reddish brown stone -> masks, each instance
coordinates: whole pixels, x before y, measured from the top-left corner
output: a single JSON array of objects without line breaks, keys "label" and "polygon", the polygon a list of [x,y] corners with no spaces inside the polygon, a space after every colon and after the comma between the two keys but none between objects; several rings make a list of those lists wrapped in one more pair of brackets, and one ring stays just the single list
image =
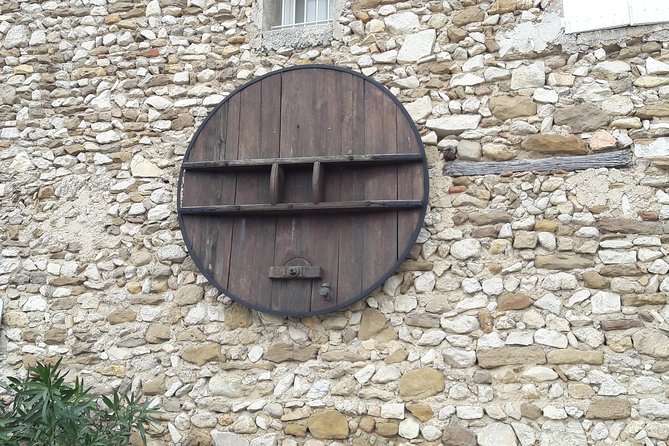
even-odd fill
[{"label": "reddish brown stone", "polygon": [[497,310],[501,311],[514,310],[521,310],[527,308],[532,305],[532,301],[528,295],[521,293],[514,293],[512,294],[506,294],[499,297],[497,303],[498,303]]},{"label": "reddish brown stone", "polygon": [[478,318],[480,326],[483,332],[487,333],[491,333],[493,328],[494,319],[491,313],[486,309],[481,309],[478,314]]},{"label": "reddish brown stone", "polygon": [[641,219],[645,221],[657,221],[659,218],[659,213],[655,211],[641,211],[637,213]]},{"label": "reddish brown stone", "polygon": [[457,193],[462,193],[466,191],[468,187],[464,186],[450,186],[448,190],[448,193],[454,194]]},{"label": "reddish brown stone", "polygon": [[145,57],[151,58],[152,57],[158,57],[160,53],[158,48],[152,48],[148,50],[142,55]]}]

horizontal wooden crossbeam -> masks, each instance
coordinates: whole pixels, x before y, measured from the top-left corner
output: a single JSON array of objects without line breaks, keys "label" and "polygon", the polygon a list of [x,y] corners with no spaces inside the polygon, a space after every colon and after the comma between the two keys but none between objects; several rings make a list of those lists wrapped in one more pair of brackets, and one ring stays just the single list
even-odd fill
[{"label": "horizontal wooden crossbeam", "polygon": [[205,206],[188,206],[179,208],[178,212],[182,214],[193,214],[240,215],[273,215],[297,213],[340,212],[363,212],[420,208],[424,204],[419,200],[366,200],[364,201],[330,202],[312,203],[281,203],[273,205],[263,204],[227,205]]},{"label": "horizontal wooden crossbeam", "polygon": [[422,155],[418,153],[412,154],[403,153],[399,154],[350,155],[336,156],[306,157],[229,160],[193,162],[183,162],[183,168],[190,171],[195,170],[223,170],[248,168],[270,168],[275,164],[282,166],[294,165],[292,166],[311,165],[317,162],[326,165],[334,165],[351,166],[359,164],[362,165],[370,165],[416,162],[422,162]]}]

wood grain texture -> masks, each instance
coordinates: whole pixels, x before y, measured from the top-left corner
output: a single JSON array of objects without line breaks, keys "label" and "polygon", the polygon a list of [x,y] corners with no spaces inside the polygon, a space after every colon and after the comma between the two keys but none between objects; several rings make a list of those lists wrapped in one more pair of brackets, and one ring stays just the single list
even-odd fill
[{"label": "wood grain texture", "polygon": [[445,163],[443,174],[450,176],[473,176],[491,174],[500,174],[518,172],[531,172],[572,171],[606,167],[606,168],[623,167],[629,166],[632,161],[632,153],[628,150],[620,150],[618,151],[606,152],[577,156],[567,156],[533,159],[491,162],[454,161]]},{"label": "wood grain texture", "polygon": [[[385,277],[409,247],[426,203],[425,188],[424,154],[414,126],[390,95],[376,84],[354,73],[322,67],[300,67],[270,75],[231,94],[197,133],[182,166],[182,190],[179,210],[185,239],[189,241],[192,255],[196,263],[219,288],[245,304],[279,314],[303,315],[326,312],[352,302]],[[299,278],[290,278],[290,271],[303,271]],[[328,294],[322,295],[320,291],[328,283]]]}]

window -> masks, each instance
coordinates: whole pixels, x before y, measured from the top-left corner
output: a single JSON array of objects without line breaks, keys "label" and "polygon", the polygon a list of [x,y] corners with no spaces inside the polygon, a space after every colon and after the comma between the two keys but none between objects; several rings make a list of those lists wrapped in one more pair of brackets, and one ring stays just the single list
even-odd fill
[{"label": "window", "polygon": [[594,30],[614,28],[627,26],[669,22],[669,2],[665,0],[563,0],[563,7],[566,33],[575,33]]},{"label": "window", "polygon": [[274,29],[288,28],[308,24],[315,24],[329,21],[330,15],[330,9],[329,0],[282,0],[281,24],[271,27]]},{"label": "window", "polygon": [[333,17],[338,17],[345,5],[347,0],[258,0],[254,2],[257,8],[254,20],[261,31],[261,45],[264,50],[272,50],[277,51],[288,48],[294,49],[327,45],[337,36],[341,36],[341,25],[337,24]]}]

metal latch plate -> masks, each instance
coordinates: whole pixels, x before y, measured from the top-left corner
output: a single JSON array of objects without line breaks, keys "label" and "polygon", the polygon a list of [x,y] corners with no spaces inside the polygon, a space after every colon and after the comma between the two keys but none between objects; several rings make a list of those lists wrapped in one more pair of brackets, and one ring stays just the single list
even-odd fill
[{"label": "metal latch plate", "polygon": [[271,266],[269,269],[269,278],[277,280],[304,279],[316,279],[321,278],[321,267],[317,266],[300,266],[294,265],[292,266]]}]

